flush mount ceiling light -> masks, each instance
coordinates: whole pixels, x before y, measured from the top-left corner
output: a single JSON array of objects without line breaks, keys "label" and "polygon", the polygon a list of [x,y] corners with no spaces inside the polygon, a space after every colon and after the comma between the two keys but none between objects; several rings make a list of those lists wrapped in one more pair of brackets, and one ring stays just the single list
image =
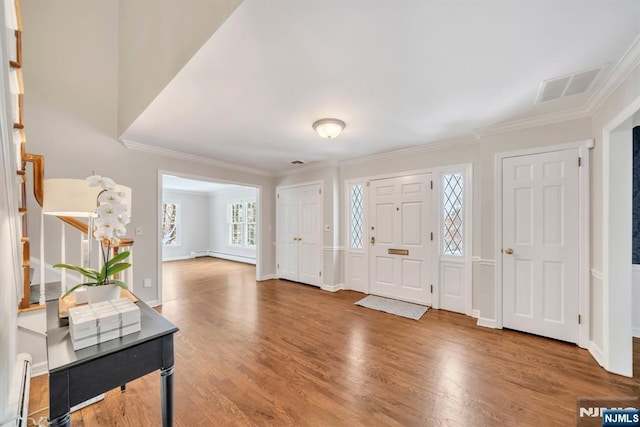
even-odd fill
[{"label": "flush mount ceiling light", "polygon": [[313,123],[313,127],[316,132],[322,137],[328,139],[334,138],[340,134],[345,127],[345,123],[338,119],[328,118],[320,119]]}]

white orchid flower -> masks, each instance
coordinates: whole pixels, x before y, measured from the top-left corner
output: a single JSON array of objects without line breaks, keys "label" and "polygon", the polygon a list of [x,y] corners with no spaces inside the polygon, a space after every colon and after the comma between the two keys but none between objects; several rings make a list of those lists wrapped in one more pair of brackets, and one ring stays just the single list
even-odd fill
[{"label": "white orchid flower", "polygon": [[102,177],[99,175],[93,175],[86,178],[86,179],[88,182],[90,187],[95,187],[99,186],[102,180]]},{"label": "white orchid flower", "polygon": [[101,203],[118,203],[120,204],[122,202],[123,198],[122,196],[115,192],[110,190],[107,190],[101,193],[100,193],[98,197],[98,201]]},{"label": "white orchid flower", "polygon": [[100,183],[101,187],[106,190],[114,190],[115,186],[116,186],[115,182],[111,179],[106,177],[103,177],[101,182]]},{"label": "white orchid flower", "polygon": [[85,179],[89,182],[89,187],[94,187],[99,186],[106,190],[112,190],[115,188],[116,184],[111,178],[103,177],[99,175],[93,175]]}]

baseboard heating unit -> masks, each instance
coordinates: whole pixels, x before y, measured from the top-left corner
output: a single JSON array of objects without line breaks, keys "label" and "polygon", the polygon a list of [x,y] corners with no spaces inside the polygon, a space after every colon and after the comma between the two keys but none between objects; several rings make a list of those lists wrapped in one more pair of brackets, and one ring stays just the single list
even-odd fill
[{"label": "baseboard heating unit", "polygon": [[2,425],[2,427],[27,427],[29,396],[32,361],[31,355],[26,353],[19,353],[16,357],[12,378],[8,402],[9,408],[8,414],[11,418]]}]

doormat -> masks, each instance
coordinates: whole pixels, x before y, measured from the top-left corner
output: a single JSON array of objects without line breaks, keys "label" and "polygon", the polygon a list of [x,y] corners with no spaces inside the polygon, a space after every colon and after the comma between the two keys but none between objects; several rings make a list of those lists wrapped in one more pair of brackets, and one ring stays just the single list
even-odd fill
[{"label": "doormat", "polygon": [[425,306],[392,299],[370,295],[360,300],[353,304],[372,309],[385,312],[399,316],[409,318],[415,320],[419,320],[427,311],[429,307]]}]

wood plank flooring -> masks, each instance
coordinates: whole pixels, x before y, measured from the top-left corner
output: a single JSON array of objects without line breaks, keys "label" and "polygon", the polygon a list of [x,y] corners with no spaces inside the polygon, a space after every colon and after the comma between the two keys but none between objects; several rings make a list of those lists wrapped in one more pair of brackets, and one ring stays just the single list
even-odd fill
[{"label": "wood plank flooring", "polygon": [[[364,295],[350,291],[331,293],[313,287],[281,280],[256,283],[254,266],[208,258],[192,260],[164,263],[165,299],[160,311],[182,329],[175,337],[176,364],[175,385],[175,426],[307,426],[564,426],[575,425],[577,397],[615,397],[640,395],[640,380],[609,374],[596,364],[587,351],[570,344],[507,330],[495,330],[478,327],[474,318],[432,309],[418,322],[353,305]],[[130,383],[125,394],[116,389],[106,394],[105,400],[72,414],[73,426],[161,426],[159,373],[154,373]],[[30,413],[47,405],[47,376],[32,379]],[[635,342],[635,372],[640,372],[640,346]]]}]

